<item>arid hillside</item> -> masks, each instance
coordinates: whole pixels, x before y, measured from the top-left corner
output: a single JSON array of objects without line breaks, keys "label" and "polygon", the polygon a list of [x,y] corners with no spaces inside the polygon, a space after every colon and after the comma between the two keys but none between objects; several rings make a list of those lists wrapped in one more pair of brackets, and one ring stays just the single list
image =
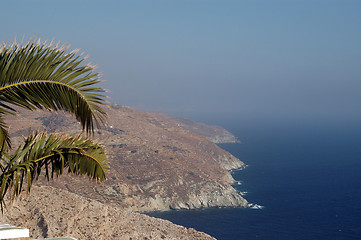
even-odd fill
[{"label": "arid hillside", "polygon": [[156,115],[168,120],[178,123],[181,127],[190,131],[197,134],[204,136],[209,140],[215,143],[240,143],[240,142],[233,134],[229,132],[225,129],[219,126],[212,125],[208,125],[203,123],[194,121],[192,120],[177,116],[163,113],[156,113]]},{"label": "arid hillside", "polygon": [[70,237],[74,237],[80,240],[117,240],[172,239],[195,240],[210,240],[215,239],[208,235],[190,228],[190,229],[174,224],[168,221],[155,218],[118,207],[105,204],[57,188],[42,186],[40,187],[34,187],[31,194],[22,196],[2,215],[0,215],[0,222],[5,222],[17,226],[25,227],[29,229],[31,238]]},{"label": "arid hillside", "polygon": [[[223,150],[203,136],[194,133],[186,129],[176,122],[168,120],[158,114],[138,111],[124,106],[113,105],[108,107],[108,124],[100,131],[96,131],[93,137],[106,146],[110,168],[107,181],[101,184],[97,184],[82,177],[63,176],[49,183],[43,180],[38,181],[39,185],[50,185],[59,188],[93,199],[106,203],[115,204],[120,207],[143,211],[171,209],[185,209],[224,206],[246,206],[247,202],[231,185],[234,181],[228,170],[243,167],[243,163],[229,153]],[[16,144],[20,143],[23,135],[27,134],[31,129],[43,129],[53,132],[62,132],[70,134],[80,133],[80,125],[68,115],[51,113],[46,111],[35,112],[21,111],[17,117],[10,116],[6,121],[10,126],[10,131]]]}]

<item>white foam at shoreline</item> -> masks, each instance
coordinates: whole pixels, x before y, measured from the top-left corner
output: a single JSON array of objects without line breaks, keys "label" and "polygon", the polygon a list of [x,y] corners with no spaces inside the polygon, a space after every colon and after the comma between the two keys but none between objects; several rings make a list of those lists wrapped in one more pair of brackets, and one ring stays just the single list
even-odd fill
[{"label": "white foam at shoreline", "polygon": [[262,209],[265,207],[258,204],[250,203],[249,202],[247,207],[253,209]]}]

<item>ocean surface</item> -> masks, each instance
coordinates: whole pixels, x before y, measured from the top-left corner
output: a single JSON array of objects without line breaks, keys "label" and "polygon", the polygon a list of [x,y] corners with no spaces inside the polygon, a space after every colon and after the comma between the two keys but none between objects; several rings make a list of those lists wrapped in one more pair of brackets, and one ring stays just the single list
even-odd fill
[{"label": "ocean surface", "polygon": [[241,239],[250,240],[256,239],[269,240],[326,240],[361,239],[361,125],[357,122],[335,122],[331,123],[320,121],[310,122],[245,121],[234,119],[223,122],[219,121],[215,123],[224,127],[232,132],[241,140],[243,144],[223,144],[219,146],[230,152],[248,165],[246,169],[232,172],[234,178],[243,184],[234,186],[237,190],[248,193],[244,196],[249,202],[263,205],[264,209],[245,209],[229,208],[177,211],[154,212],[149,215],[170,220],[175,223],[205,232],[221,240]]}]

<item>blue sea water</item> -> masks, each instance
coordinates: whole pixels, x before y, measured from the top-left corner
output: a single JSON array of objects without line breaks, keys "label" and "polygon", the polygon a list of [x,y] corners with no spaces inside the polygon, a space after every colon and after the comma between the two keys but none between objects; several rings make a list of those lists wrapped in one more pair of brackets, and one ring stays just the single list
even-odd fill
[{"label": "blue sea water", "polygon": [[221,240],[242,239],[283,240],[326,240],[361,239],[361,126],[357,123],[341,123],[327,124],[322,122],[308,123],[292,123],[249,122],[243,125],[241,121],[234,120],[226,122],[222,125],[235,134],[244,143],[240,144],[223,144],[219,146],[230,152],[248,165],[246,169],[232,172],[235,179],[243,184],[234,186],[237,190],[247,192],[245,198],[250,202],[264,206],[262,210],[229,208],[157,212],[150,215],[166,219],[178,224],[205,232]]}]

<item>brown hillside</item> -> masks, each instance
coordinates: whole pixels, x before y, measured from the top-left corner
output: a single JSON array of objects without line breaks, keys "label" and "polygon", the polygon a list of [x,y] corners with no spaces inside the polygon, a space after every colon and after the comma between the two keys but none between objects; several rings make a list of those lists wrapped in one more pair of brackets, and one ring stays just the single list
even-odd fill
[{"label": "brown hillside", "polygon": [[[138,111],[128,107],[113,105],[107,109],[108,115],[108,125],[101,131],[96,131],[94,137],[101,143],[106,146],[110,168],[107,181],[101,184],[96,184],[84,178],[65,176],[50,182],[52,186],[68,190],[81,195],[104,202],[116,204],[124,208],[130,208],[138,210],[147,210],[193,208],[224,206],[246,206],[247,203],[237,191],[230,186],[233,180],[228,170],[242,167],[244,164],[229,153],[223,150],[203,136],[194,133],[182,127],[177,123],[163,118],[157,114]],[[17,117],[10,116],[6,121],[10,126],[10,131],[14,138],[14,144],[21,142],[21,136],[27,134],[30,129],[45,129],[49,131],[62,132],[73,134],[80,132],[80,125],[66,114],[56,114],[44,111],[37,112],[21,111]],[[41,180],[39,184],[50,184]]]},{"label": "brown hillside", "polygon": [[33,187],[32,192],[29,196],[23,195],[0,217],[0,222],[4,222],[18,226],[25,227],[29,229],[32,238],[62,237],[74,237],[80,240],[104,240],[171,239],[198,240],[208,240],[215,239],[206,234],[174,224],[168,221],[155,218],[120,208],[121,207],[107,205],[60,189],[43,186],[41,187]]}]

